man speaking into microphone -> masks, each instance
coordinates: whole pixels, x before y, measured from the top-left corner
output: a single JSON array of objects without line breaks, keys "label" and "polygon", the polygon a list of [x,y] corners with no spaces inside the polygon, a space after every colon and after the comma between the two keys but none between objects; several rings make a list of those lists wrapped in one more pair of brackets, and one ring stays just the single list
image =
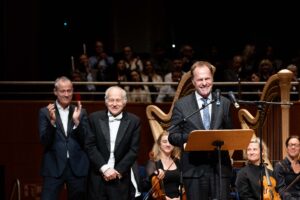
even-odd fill
[{"label": "man speaking into microphone", "polygon": [[[197,130],[233,129],[233,127],[230,108],[231,104],[230,100],[221,95],[220,89],[215,92],[212,92],[213,86],[213,77],[216,69],[211,63],[204,61],[197,61],[192,66],[190,71],[192,76],[191,80],[195,88],[195,92],[183,97],[176,102],[174,106],[171,125],[173,127],[170,131],[169,140],[171,144],[182,147],[186,143],[190,132]],[[231,160],[228,151],[221,151],[221,159],[222,171],[221,182],[223,184],[219,184],[218,155],[217,151],[192,151],[190,152],[184,151],[182,156],[183,182],[186,192],[188,200],[196,200],[219,199],[218,196],[220,194],[221,199],[229,199],[230,189],[230,184],[232,172]],[[200,110],[193,115],[190,114],[198,110]],[[183,123],[177,125],[182,119]],[[221,193],[219,194],[220,186],[221,185]]]}]

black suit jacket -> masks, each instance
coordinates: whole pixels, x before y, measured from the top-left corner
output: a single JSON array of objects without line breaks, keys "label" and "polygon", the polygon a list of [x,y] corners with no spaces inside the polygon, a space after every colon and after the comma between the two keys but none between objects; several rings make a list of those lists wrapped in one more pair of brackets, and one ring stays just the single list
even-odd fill
[{"label": "black suit jacket", "polygon": [[[200,112],[197,112],[183,122],[171,129],[169,139],[170,143],[176,146],[180,146],[187,141],[189,133],[194,130],[205,130],[202,120]],[[232,122],[230,109],[231,103],[227,98],[221,96],[220,101],[220,105],[212,104],[211,119],[210,130],[220,129],[232,129]],[[187,171],[191,169],[200,165],[210,165],[215,166],[218,162],[218,157],[216,151],[203,151],[199,152],[184,152],[182,157],[184,165],[182,170]],[[175,103],[172,116],[172,125],[174,125],[181,121],[192,113],[199,109],[197,102],[195,92],[191,93],[191,94],[181,98]],[[231,166],[231,163],[228,151],[222,151],[221,159],[222,165]],[[213,94],[211,98],[216,99],[215,94]],[[224,167],[223,170],[228,171]]]},{"label": "black suit jacket", "polygon": [[56,128],[51,124],[50,119],[49,113],[47,107],[41,108],[39,112],[39,127],[40,141],[44,146],[44,150],[41,169],[41,175],[44,176],[57,177],[61,176],[65,167],[67,163],[67,150],[69,153],[69,160],[72,170],[76,176],[87,176],[89,167],[89,160],[84,150],[84,141],[87,134],[88,122],[86,110],[83,108],[80,117],[80,122],[78,127],[74,128],[74,123],[72,117],[75,106],[70,104],[68,122],[67,136],[66,136],[60,116],[56,106]]},{"label": "black suit jacket", "polygon": [[[132,166],[137,158],[139,148],[140,134],[140,119],[136,115],[127,112],[123,112],[123,116],[121,120],[116,139],[115,146],[114,157],[115,155],[115,169],[122,175],[129,175],[131,166]],[[110,154],[110,140],[109,123],[108,118],[107,111],[99,111],[92,113],[89,117],[90,126],[88,136],[86,142],[86,149],[89,157],[91,161],[92,167],[91,176],[100,176],[99,170],[102,166],[108,162]],[[94,180],[99,182],[99,177]]]}]

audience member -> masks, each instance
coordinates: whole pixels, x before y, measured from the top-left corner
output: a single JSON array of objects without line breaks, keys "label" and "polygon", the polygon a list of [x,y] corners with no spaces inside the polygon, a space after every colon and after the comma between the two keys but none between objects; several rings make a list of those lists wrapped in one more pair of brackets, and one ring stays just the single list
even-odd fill
[{"label": "audience member", "polygon": [[[293,73],[292,82],[298,82],[298,69],[296,65],[292,64],[291,64],[287,66],[287,69],[291,71]],[[292,88],[292,91],[296,91],[296,87],[294,85]]]},{"label": "audience member", "polygon": [[151,59],[153,62],[154,67],[157,73],[163,77],[165,77],[163,76],[171,71],[171,61],[169,58],[168,52],[167,52],[166,48],[162,45],[156,45],[154,49],[153,53],[151,57]]},{"label": "audience member", "polygon": [[[80,92],[84,92],[88,90],[87,89],[84,85],[77,85],[76,90],[74,88],[73,93],[73,97],[75,101],[80,101],[82,100],[82,96],[81,96]],[[72,73],[72,77],[71,79],[74,83],[77,82],[83,82],[84,80],[82,76],[83,75],[79,73],[81,72],[76,71]]]},{"label": "audience member", "polygon": [[108,80],[111,81],[126,82],[130,80],[130,70],[127,69],[125,64],[125,60],[121,59],[119,59],[114,65],[109,72],[109,76]]},{"label": "audience member", "polygon": [[292,82],[293,81],[298,81],[298,69],[296,65],[292,64],[291,64],[287,66],[287,69],[291,71],[293,74]]},{"label": "audience member", "polygon": [[[141,78],[143,82],[163,82],[162,76],[161,76],[158,74],[156,72],[154,68],[153,63],[151,60],[147,59],[143,62],[144,67],[143,71],[141,74]],[[157,94],[162,86],[163,85],[149,85],[148,87],[150,92],[152,93],[151,96],[152,103],[153,102],[155,102],[157,95]]]},{"label": "audience member", "polygon": [[[249,100],[251,100],[256,101],[260,99],[261,93],[263,89],[263,86],[265,85],[246,85],[242,87],[244,91],[254,92],[252,93],[254,94],[250,95],[245,94],[244,96]],[[260,80],[260,78],[258,74],[259,73],[253,72],[251,75],[250,83],[251,82],[255,82],[253,83],[259,84]]]},{"label": "audience member", "polygon": [[242,56],[238,55],[235,55],[232,59],[232,61],[228,67],[224,70],[223,75],[223,81],[235,82],[240,80],[242,79],[241,74],[240,74],[243,68],[243,60]]},{"label": "audience member", "polygon": [[246,76],[245,79],[248,80],[249,80],[252,73],[256,71],[257,71],[257,57],[256,46],[255,44],[247,43],[244,47],[242,54],[243,59],[244,63],[244,67],[243,72]]},{"label": "audience member", "polygon": [[267,59],[264,59],[260,61],[258,68],[258,74],[260,78],[260,81],[266,82],[269,78],[269,77],[273,75],[274,73],[273,65],[271,61]]},{"label": "audience member", "polygon": [[123,49],[123,58],[125,61],[126,68],[130,70],[136,70],[140,72],[144,71],[143,70],[143,64],[141,60],[133,51],[132,47],[130,46],[124,46]]},{"label": "audience member", "polygon": [[[145,103],[151,103],[151,97],[149,89],[147,85],[135,84],[125,87],[125,88],[128,94],[128,102],[136,102]],[[133,82],[141,82],[141,77],[139,71],[135,70],[132,70],[130,74],[130,81]]]},{"label": "audience member", "polygon": [[[105,51],[104,45],[102,41],[97,40],[95,43],[95,55],[89,57],[89,62],[92,70],[96,75],[96,79],[94,80],[100,82],[107,81],[108,81],[109,73],[115,61],[114,62],[114,58]],[[101,99],[102,99],[104,95],[103,95],[104,92],[107,88],[107,86],[103,85],[98,85],[96,88],[96,90],[102,93],[102,94],[97,96]]]},{"label": "audience member", "polygon": [[[157,103],[168,102],[172,102],[174,98],[177,88],[178,85],[165,85],[160,88],[159,93],[155,101]],[[182,72],[174,71],[172,73],[172,82],[179,82],[182,76]]]},{"label": "audience member", "polygon": [[[89,57],[85,54],[81,54],[83,55],[80,55],[79,59],[78,72],[79,70],[83,77],[83,81],[92,82],[96,81],[96,73],[95,69],[92,69],[91,65],[90,67]],[[94,91],[96,90],[96,86],[91,84],[86,86],[88,91]]]},{"label": "audience member", "polygon": [[182,46],[180,50],[180,57],[182,58],[183,64],[182,68],[181,68],[184,72],[188,72],[196,60],[195,56],[195,52],[193,48],[190,44],[186,44],[182,45]]},{"label": "audience member", "polygon": [[[211,61],[209,62],[216,67],[216,72],[214,76],[214,80],[215,82],[222,81],[224,69],[226,65],[225,63],[226,63],[225,59],[224,54],[225,53],[221,52],[221,48],[220,47],[216,45],[212,45],[206,50],[208,51],[203,53],[204,55],[205,60]],[[203,57],[202,55],[201,57]]]},{"label": "audience member", "polygon": [[279,71],[283,66],[283,61],[279,56],[276,50],[273,45],[269,44],[265,47],[262,57],[262,59],[267,59],[271,61],[274,69],[274,71]]},{"label": "audience member", "polygon": [[106,81],[106,72],[110,66],[111,67],[114,63],[114,58],[111,56],[105,51],[103,42],[102,42],[98,40],[95,43],[95,55],[91,56],[90,55],[89,62],[91,67],[98,70],[96,79],[98,80],[96,81]]},{"label": "audience member", "polygon": [[181,58],[177,57],[176,57],[172,59],[172,68],[170,72],[166,74],[164,78],[164,82],[170,82],[174,81],[172,79],[172,72],[175,71],[179,72],[183,75],[185,73],[187,73],[182,69],[183,67],[183,60]]}]

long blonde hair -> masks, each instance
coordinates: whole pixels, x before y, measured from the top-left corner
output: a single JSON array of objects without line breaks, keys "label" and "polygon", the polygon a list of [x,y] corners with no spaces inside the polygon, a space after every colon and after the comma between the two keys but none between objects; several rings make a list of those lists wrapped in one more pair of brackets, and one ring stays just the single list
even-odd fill
[{"label": "long blonde hair", "polygon": [[[164,130],[159,136],[154,145],[152,155],[153,160],[155,160],[156,161],[161,159],[160,155],[161,155],[160,147],[161,145],[161,141],[163,136],[169,136],[169,132],[168,132]],[[171,154],[172,159],[173,158],[175,158],[179,159],[180,157],[180,148],[175,146],[174,147],[174,148]]]}]

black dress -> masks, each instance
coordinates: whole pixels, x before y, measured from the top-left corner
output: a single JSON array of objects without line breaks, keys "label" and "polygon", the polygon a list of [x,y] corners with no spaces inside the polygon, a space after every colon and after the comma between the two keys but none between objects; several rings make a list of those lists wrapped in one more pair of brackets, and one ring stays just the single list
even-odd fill
[{"label": "black dress", "polygon": [[179,197],[180,193],[179,189],[180,183],[180,174],[179,161],[180,160],[176,159],[173,161],[177,168],[173,170],[165,169],[163,167],[161,160],[155,161],[157,162],[152,161],[148,161],[146,168],[147,169],[147,173],[150,178],[155,175],[154,172],[156,169],[156,165],[158,169],[163,169],[165,172],[165,176],[163,180],[163,183],[166,195],[171,198]]}]

